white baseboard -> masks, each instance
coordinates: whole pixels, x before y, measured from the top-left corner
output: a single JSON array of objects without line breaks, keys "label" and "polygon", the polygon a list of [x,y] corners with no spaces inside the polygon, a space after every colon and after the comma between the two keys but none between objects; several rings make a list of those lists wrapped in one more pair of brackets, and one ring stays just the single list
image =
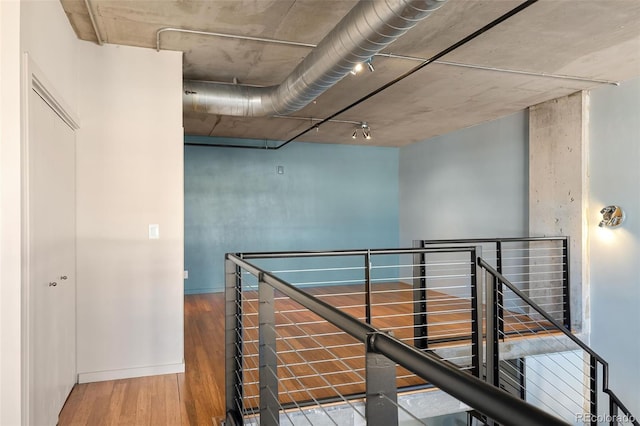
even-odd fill
[{"label": "white baseboard", "polygon": [[183,361],[182,363],[163,365],[141,367],[125,369],[111,370],[95,372],[79,373],[78,376],[78,384],[103,381],[123,379],[150,376],[167,374],[182,373],[185,371],[185,364]]}]

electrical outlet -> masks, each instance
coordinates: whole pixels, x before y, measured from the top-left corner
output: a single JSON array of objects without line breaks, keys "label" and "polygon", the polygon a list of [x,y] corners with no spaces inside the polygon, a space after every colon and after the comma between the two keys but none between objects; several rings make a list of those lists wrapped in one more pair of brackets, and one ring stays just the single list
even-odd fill
[{"label": "electrical outlet", "polygon": [[188,280],[189,274],[188,270],[184,270],[183,274],[183,278],[186,280],[187,278]]}]

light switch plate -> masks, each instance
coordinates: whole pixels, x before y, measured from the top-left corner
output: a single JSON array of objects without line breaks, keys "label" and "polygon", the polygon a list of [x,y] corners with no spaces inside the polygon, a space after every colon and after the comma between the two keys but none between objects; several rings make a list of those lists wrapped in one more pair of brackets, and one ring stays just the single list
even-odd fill
[{"label": "light switch plate", "polygon": [[159,239],[159,224],[149,224],[149,239]]}]

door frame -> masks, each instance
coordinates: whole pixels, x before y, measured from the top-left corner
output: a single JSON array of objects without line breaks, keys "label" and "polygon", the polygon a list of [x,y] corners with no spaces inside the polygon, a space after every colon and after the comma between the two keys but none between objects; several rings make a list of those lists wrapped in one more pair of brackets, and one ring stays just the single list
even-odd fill
[{"label": "door frame", "polygon": [[30,55],[25,51],[22,59],[21,126],[22,132],[21,155],[21,170],[22,175],[21,190],[22,224],[21,234],[22,248],[21,256],[22,262],[22,274],[21,285],[22,291],[21,302],[22,306],[21,331],[21,385],[22,393],[21,403],[22,421],[24,425],[30,425],[30,380],[31,350],[30,346],[31,334],[30,330],[31,322],[30,304],[31,300],[30,275],[30,240],[29,217],[30,213],[29,196],[29,148],[31,141],[29,132],[30,118],[30,95],[32,90],[36,92],[63,121],[75,131],[80,128],[78,117],[74,111],[49,81]]}]

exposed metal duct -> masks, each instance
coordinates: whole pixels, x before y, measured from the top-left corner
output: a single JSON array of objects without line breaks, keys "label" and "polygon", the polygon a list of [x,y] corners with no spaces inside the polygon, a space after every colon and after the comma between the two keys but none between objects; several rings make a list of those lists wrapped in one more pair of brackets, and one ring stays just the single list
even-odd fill
[{"label": "exposed metal duct", "polygon": [[355,64],[364,62],[386,47],[444,4],[446,0],[361,0],[288,76],[280,85],[267,87],[220,84],[197,81],[184,81],[183,104],[184,110],[222,115],[247,116],[285,115],[301,109],[339,81],[351,71]]}]

